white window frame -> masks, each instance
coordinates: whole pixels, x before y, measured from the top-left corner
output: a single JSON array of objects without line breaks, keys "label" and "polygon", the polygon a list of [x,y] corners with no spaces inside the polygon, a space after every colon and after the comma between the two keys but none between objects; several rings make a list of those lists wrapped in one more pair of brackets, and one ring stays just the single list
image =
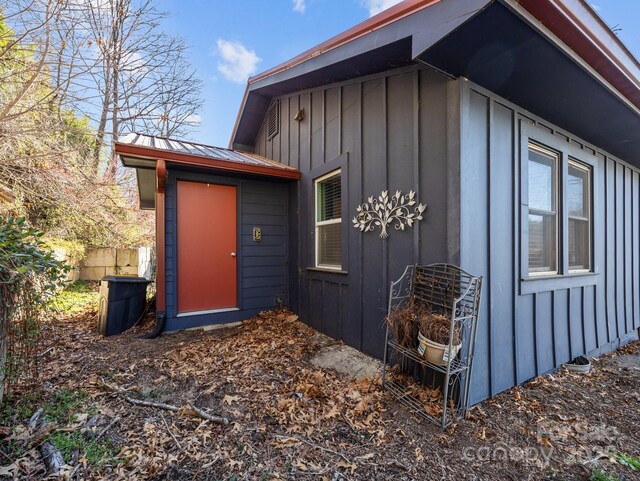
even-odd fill
[{"label": "white window frame", "polygon": [[[516,172],[520,189],[519,202],[520,209],[517,215],[517,224],[514,228],[519,245],[519,293],[523,295],[591,285],[596,285],[601,267],[600,249],[596,246],[603,240],[603,220],[602,213],[598,207],[602,205],[602,194],[600,184],[603,180],[603,174],[596,148],[573,140],[571,136],[562,132],[554,132],[545,127],[533,123],[530,119],[519,118],[519,160]],[[530,275],[528,261],[529,254],[528,235],[528,179],[529,141],[558,153],[560,157],[560,163],[558,167],[558,230],[559,242],[557,274],[537,275]],[[574,271],[569,269],[569,246],[568,237],[569,227],[567,185],[570,159],[590,168],[590,227],[589,231],[590,257],[589,270]]]},{"label": "white window frame", "polygon": [[[587,185],[586,183],[587,193],[586,203],[587,215],[586,220],[588,223],[588,268],[572,269],[570,265],[568,265],[568,273],[585,273],[592,272],[593,268],[593,247],[592,245],[594,241],[593,228],[593,211],[592,207],[593,189],[593,167],[578,160],[570,157],[568,161],[568,166],[572,166],[587,173]],[[576,216],[571,216],[567,210],[567,218],[568,220]],[[566,233],[568,243],[569,232]],[[584,218],[579,219],[584,220]]]},{"label": "white window frame", "polygon": [[[342,224],[342,218],[323,221],[318,221],[318,197],[319,199],[318,185],[322,182],[334,176],[341,175],[343,169],[339,168],[313,180],[314,181],[314,213],[315,247],[315,267],[329,270],[342,271],[342,257],[339,266],[323,264],[319,263],[319,244],[320,240],[319,231],[319,227],[335,224]],[[340,194],[342,203],[342,178],[341,181],[341,189]]]},{"label": "white window frame", "polygon": [[[554,212],[555,220],[555,270],[541,271],[532,271],[527,260],[528,277],[551,276],[560,274],[560,263],[562,262],[561,251],[562,226],[561,219],[562,213],[560,208],[561,202],[560,196],[563,192],[560,188],[561,183],[562,159],[561,153],[541,145],[530,138],[527,145],[527,153],[531,150],[537,151],[544,155],[555,158],[555,168],[554,177],[555,181],[554,190],[554,211],[540,211],[529,208],[528,212],[538,213],[544,215],[543,212]],[[529,221],[527,216],[527,223]]]}]

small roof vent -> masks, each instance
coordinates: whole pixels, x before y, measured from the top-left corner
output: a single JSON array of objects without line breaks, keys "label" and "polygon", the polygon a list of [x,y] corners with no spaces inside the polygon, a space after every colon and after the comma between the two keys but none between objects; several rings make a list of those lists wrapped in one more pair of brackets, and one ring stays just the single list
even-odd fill
[{"label": "small roof vent", "polygon": [[267,113],[267,136],[268,140],[270,140],[279,133],[279,100],[276,100],[270,107]]}]

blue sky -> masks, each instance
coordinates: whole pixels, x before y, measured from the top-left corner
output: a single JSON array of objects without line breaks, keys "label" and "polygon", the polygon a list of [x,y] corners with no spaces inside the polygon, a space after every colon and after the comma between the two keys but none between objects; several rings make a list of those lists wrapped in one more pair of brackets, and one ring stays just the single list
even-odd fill
[{"label": "blue sky", "polygon": [[[246,78],[280,63],[368,18],[373,14],[398,2],[398,0],[159,0],[160,8],[171,14],[164,22],[166,32],[182,36],[191,47],[190,58],[204,84],[204,105],[199,128],[191,136],[191,140],[226,147],[233,127],[246,85]],[[640,58],[640,2],[636,0],[595,0],[590,3],[610,26],[619,28],[618,35],[632,52]]]}]

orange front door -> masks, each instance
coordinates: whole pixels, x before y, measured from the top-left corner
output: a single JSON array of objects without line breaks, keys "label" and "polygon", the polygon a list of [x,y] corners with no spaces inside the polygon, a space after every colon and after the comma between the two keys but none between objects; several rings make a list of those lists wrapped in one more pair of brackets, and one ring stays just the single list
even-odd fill
[{"label": "orange front door", "polygon": [[237,246],[236,187],[232,186],[182,181],[177,182],[177,224],[178,310],[179,314],[237,307]]}]

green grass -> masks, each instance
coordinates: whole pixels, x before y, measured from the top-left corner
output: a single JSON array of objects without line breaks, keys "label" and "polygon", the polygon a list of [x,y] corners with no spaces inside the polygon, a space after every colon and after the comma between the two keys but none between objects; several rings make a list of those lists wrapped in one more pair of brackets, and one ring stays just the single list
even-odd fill
[{"label": "green grass", "polygon": [[86,412],[85,405],[88,399],[88,395],[81,389],[75,389],[64,387],[54,393],[43,405],[44,411],[44,415],[48,421],[55,422],[61,426],[74,421],[77,413],[81,411]]},{"label": "green grass", "polygon": [[89,310],[97,310],[98,306],[98,294],[96,284],[86,281],[76,281],[69,284],[53,298],[49,302],[49,306],[55,310],[61,312],[71,314],[77,313]]},{"label": "green grass", "polygon": [[619,477],[613,474],[609,474],[605,473],[602,469],[596,468],[592,473],[591,478],[590,476],[589,481],[620,481]]},{"label": "green grass", "polygon": [[69,432],[56,432],[50,435],[48,439],[63,455],[65,462],[69,463],[74,452],[78,450],[80,457],[85,457],[90,464],[98,466],[109,463],[117,464],[122,461],[116,457],[119,451],[108,438],[103,440],[97,440],[88,433],[79,431]]},{"label": "green grass", "polygon": [[50,395],[43,403],[42,397],[35,393],[31,394],[28,393],[18,398],[8,394],[0,408],[0,424],[7,425],[17,423],[26,422],[33,414],[38,407],[42,407],[44,410],[43,416],[50,422],[56,422],[60,427],[75,420],[76,414],[80,412],[87,412],[90,414],[95,414],[95,408],[87,407],[88,395],[81,389],[75,389],[64,387]]},{"label": "green grass", "polygon": [[34,393],[28,393],[20,397],[17,397],[11,393],[6,394],[2,404],[0,407],[0,425],[10,425],[16,422],[21,422],[30,418],[35,410],[34,406],[38,400],[38,396]]},{"label": "green grass", "polygon": [[[28,394],[18,398],[8,396],[0,409],[0,424],[7,425],[26,423],[38,407],[42,407],[44,411],[42,415],[47,421],[55,423],[59,429],[75,421],[78,413],[96,414],[96,409],[88,404],[89,396],[81,389],[62,388],[43,401],[41,396]],[[105,458],[111,459],[115,457],[114,448],[107,442],[100,443],[90,438],[89,434],[75,431],[71,433],[61,432],[55,432],[48,437],[63,453],[70,454],[76,449],[80,449],[91,462]],[[16,458],[24,454],[25,446],[20,442],[8,441],[10,442],[0,442],[0,450],[11,457]]]},{"label": "green grass", "polygon": [[640,459],[632,455],[626,455],[622,453],[619,453],[614,456],[617,462],[622,465],[628,467],[634,471],[640,471]]}]

